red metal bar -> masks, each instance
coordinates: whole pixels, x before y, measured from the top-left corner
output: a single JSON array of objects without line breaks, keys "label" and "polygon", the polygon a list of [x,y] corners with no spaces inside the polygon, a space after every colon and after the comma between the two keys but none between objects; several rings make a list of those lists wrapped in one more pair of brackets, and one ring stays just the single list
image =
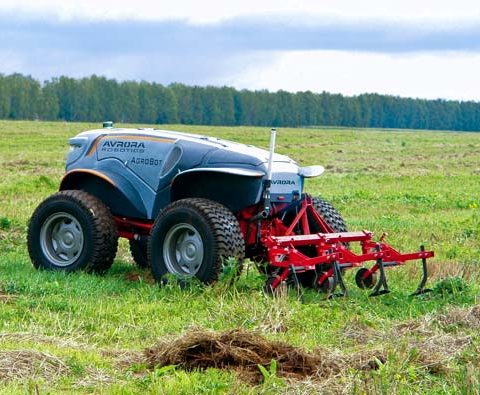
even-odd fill
[{"label": "red metal bar", "polygon": [[125,239],[131,240],[135,239],[135,233],[124,231],[120,230],[119,232],[118,230],[118,237],[127,238]]},{"label": "red metal bar", "polygon": [[153,221],[145,221],[133,219],[114,216],[114,218],[117,228],[119,238],[120,237],[126,238],[130,240],[135,238],[136,235],[146,235],[150,234],[151,229],[153,225]]},{"label": "red metal bar", "polygon": [[290,267],[292,264],[296,267],[302,267],[306,270],[315,270],[315,265],[329,263],[333,262],[336,258],[338,254],[327,254],[314,257],[309,257],[293,247],[291,248],[275,248],[269,249],[268,256],[271,265],[278,267]]},{"label": "red metal bar", "polygon": [[279,276],[276,276],[270,285],[272,289],[274,289],[278,287],[281,283],[287,279],[290,273],[290,268],[285,268],[281,273]]},{"label": "red metal bar", "polygon": [[317,285],[321,286],[328,278],[333,276],[334,272],[333,268],[332,266],[329,270],[323,273],[322,274],[317,280]]},{"label": "red metal bar", "polygon": [[[267,246],[270,260],[272,265],[277,266],[286,267],[291,264],[296,265],[306,265],[310,266],[323,263],[332,263],[335,259],[341,264],[350,263],[354,265],[376,260],[381,259],[385,262],[396,262],[400,265],[407,261],[434,257],[434,251],[427,251],[403,254],[397,251],[385,243],[381,243],[381,250],[357,254],[344,246],[343,242],[358,241],[360,235],[354,235],[351,237],[332,237],[332,240],[336,240],[335,244],[325,242],[325,238],[323,234],[316,234],[314,235],[307,235],[280,237],[270,236],[265,239],[265,245]],[[323,253],[319,256],[315,257],[309,257],[299,251],[296,247],[303,247],[309,245],[313,245]],[[332,249],[331,255],[327,252]],[[366,237],[372,236],[368,233]]]},{"label": "red metal bar", "polygon": [[308,216],[306,215],[302,215],[301,220],[302,230],[303,234],[310,234],[310,229],[308,221]]},{"label": "red metal bar", "polygon": [[285,233],[286,235],[290,235],[293,234],[293,230],[298,223],[302,217],[306,212],[306,206],[304,205],[303,204],[300,210],[295,218],[287,229]]},{"label": "red metal bar", "polygon": [[311,198],[309,196],[309,201],[305,200],[305,204],[307,205],[309,214],[312,216],[314,221],[319,225],[321,230],[325,233],[334,233],[334,231],[330,226],[318,213],[313,206]]},{"label": "red metal bar", "polygon": [[265,239],[265,245],[270,245],[287,246],[292,244],[292,242],[297,246],[317,244],[321,244],[322,243],[327,244],[344,243],[356,241],[370,241],[372,237],[372,233],[367,231],[360,231],[358,232],[328,233],[319,233],[303,235],[287,236],[270,236]]}]

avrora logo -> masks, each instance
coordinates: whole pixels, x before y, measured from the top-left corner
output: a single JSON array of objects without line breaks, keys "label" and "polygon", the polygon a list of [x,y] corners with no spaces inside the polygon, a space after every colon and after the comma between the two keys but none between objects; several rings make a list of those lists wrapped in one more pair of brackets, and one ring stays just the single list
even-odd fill
[{"label": "avrora logo", "polygon": [[103,144],[101,150],[105,152],[118,152],[139,153],[145,153],[145,146],[144,142],[132,141],[106,140]]},{"label": "avrora logo", "polygon": [[272,180],[272,184],[275,185],[294,185],[296,184],[295,181],[291,180]]}]

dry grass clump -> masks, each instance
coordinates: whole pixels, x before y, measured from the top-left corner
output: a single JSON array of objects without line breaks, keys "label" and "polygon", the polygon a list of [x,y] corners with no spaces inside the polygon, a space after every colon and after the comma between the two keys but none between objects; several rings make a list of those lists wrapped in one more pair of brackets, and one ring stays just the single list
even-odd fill
[{"label": "dry grass clump", "polygon": [[260,375],[258,365],[269,366],[273,359],[277,362],[277,374],[284,377],[291,376],[303,377],[315,374],[321,362],[318,356],[307,353],[303,350],[282,342],[272,342],[255,333],[237,329],[221,333],[197,329],[195,329],[170,342],[162,342],[151,348],[144,350],[148,366],[152,368],[156,366],[177,365],[187,370],[198,369],[205,369],[211,367],[223,369],[238,369]]},{"label": "dry grass clump", "polygon": [[13,350],[9,351],[0,351],[0,381],[17,380],[23,380],[33,378],[43,378],[50,381],[62,376],[70,373],[70,368],[60,359],[48,353],[30,350]]},{"label": "dry grass clump", "polygon": [[100,353],[103,357],[114,358],[116,366],[122,369],[126,369],[136,364],[140,364],[144,362],[144,353],[140,351],[126,350],[101,349]]},{"label": "dry grass clump", "polygon": [[262,378],[258,365],[268,368],[272,360],[276,360],[278,376],[289,378],[300,379],[307,377],[326,378],[341,374],[350,368],[359,369],[374,369],[378,367],[375,358],[385,361],[385,357],[379,354],[375,355],[371,352],[346,356],[323,349],[318,349],[311,353],[283,342],[271,341],[256,333],[237,329],[219,333],[198,329],[194,329],[172,341],[164,341],[151,348],[145,350],[145,355],[148,367],[175,365],[187,370],[208,368],[233,369],[239,371],[245,378],[245,373],[249,374],[252,381],[259,382]]},{"label": "dry grass clump", "polygon": [[322,379],[322,381],[345,375],[348,370],[366,371],[379,369],[380,364],[386,363],[386,353],[382,350],[364,350],[356,352],[352,354],[346,355],[336,350],[325,348],[316,348],[313,353],[316,355],[320,362],[317,367],[316,378]]},{"label": "dry grass clump", "polygon": [[76,387],[98,387],[102,385],[106,385],[114,383],[115,379],[102,370],[94,368],[87,368],[84,377],[83,377],[75,383]]},{"label": "dry grass clump", "polygon": [[393,333],[403,336],[407,335],[424,336],[433,336],[439,328],[448,331],[448,329],[460,327],[464,329],[480,329],[480,304],[467,309],[458,307],[449,308],[445,312],[432,314],[428,314],[417,319],[401,323],[395,326]]},{"label": "dry grass clump", "polygon": [[426,336],[430,336],[434,333],[434,329],[432,327],[433,318],[429,315],[426,315],[421,317],[414,320],[405,321],[394,326],[392,331],[392,335],[397,338],[403,336],[420,336],[424,337]]},{"label": "dry grass clump", "polygon": [[39,334],[24,332],[6,332],[4,333],[0,333],[0,341],[5,341],[28,342],[39,343],[53,345],[62,348],[70,348],[84,350],[91,350],[95,349],[95,347],[84,344],[71,339],[64,339],[57,337]]},{"label": "dry grass clump", "polygon": [[458,307],[450,309],[446,312],[437,316],[436,320],[441,326],[446,327],[461,326],[465,328],[474,329],[480,329],[480,305],[476,305],[469,309],[459,308]]},{"label": "dry grass clump", "polygon": [[[428,271],[429,278],[432,284],[437,281],[447,278],[462,277],[462,278],[469,274],[466,269],[466,265],[453,262],[429,262]],[[417,277],[420,270],[417,265],[411,265],[408,273],[415,277],[415,271],[417,271]],[[466,277],[465,279],[467,280],[470,278]]]},{"label": "dry grass clump", "polygon": [[453,335],[445,332],[445,330],[451,327],[459,327],[471,329],[476,329],[480,328],[480,307],[478,305],[468,309],[455,307],[449,309],[442,313],[432,314],[426,315],[418,319],[402,323],[396,326],[392,332],[396,337],[400,336],[407,339],[407,351],[417,365],[428,370],[432,374],[443,374],[448,372],[451,360],[455,358],[472,344],[472,338],[463,332]]},{"label": "dry grass clump", "polygon": [[346,323],[342,329],[342,337],[349,339],[357,343],[363,344],[369,341],[375,341],[379,340],[382,336],[382,334],[358,319],[354,317],[353,321]]},{"label": "dry grass clump", "polygon": [[429,373],[434,374],[441,374],[449,372],[449,362],[465,350],[468,346],[472,344],[472,339],[468,336],[454,336],[443,334],[416,341],[410,342],[409,346],[410,352],[414,351],[415,356],[414,359],[419,366],[428,370]]},{"label": "dry grass clump", "polygon": [[277,288],[278,292],[271,296],[275,302],[270,303],[269,307],[262,315],[259,321],[259,323],[255,328],[258,332],[281,333],[287,332],[290,328],[292,324],[291,321],[296,312],[295,308],[292,306],[288,297],[288,291],[283,283]]}]

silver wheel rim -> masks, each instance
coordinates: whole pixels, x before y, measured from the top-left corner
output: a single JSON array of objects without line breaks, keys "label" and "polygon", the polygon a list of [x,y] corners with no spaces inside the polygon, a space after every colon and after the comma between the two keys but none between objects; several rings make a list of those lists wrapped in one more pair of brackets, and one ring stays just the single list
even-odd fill
[{"label": "silver wheel rim", "polygon": [[167,232],[163,246],[163,258],[168,271],[175,274],[194,276],[199,270],[202,264],[204,253],[204,248],[202,239],[198,231],[192,225],[184,223],[181,223],[174,226]]},{"label": "silver wheel rim", "polygon": [[82,227],[77,219],[71,214],[63,212],[59,212],[51,215],[46,219],[41,228],[40,233],[40,244],[43,253],[52,264],[62,267],[68,266],[77,261],[83,250],[84,244],[84,235]]}]

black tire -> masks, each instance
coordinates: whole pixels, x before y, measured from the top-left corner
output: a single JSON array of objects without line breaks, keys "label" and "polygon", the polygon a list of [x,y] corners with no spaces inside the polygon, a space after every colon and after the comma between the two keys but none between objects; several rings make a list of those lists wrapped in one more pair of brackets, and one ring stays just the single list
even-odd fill
[{"label": "black tire", "polygon": [[138,240],[132,240],[134,239],[129,240],[129,245],[131,254],[134,261],[138,267],[143,268],[149,268],[148,253],[148,238],[145,237]]},{"label": "black tire", "polygon": [[368,272],[368,268],[360,268],[357,272],[355,276],[355,281],[357,286],[361,289],[369,289],[373,288],[376,284],[377,280],[377,274],[376,272],[372,272],[370,273],[364,278],[365,273]]},{"label": "black tire", "polygon": [[[347,226],[343,218],[333,205],[319,197],[314,197],[312,200],[312,204],[317,213],[321,216],[324,221],[331,227],[334,232],[347,232]],[[306,272],[297,274],[300,283],[305,287],[311,287],[315,286],[314,282],[316,277],[313,271]],[[313,218],[309,218],[309,222],[310,232],[313,233],[324,232]]]},{"label": "black tire", "polygon": [[[218,277],[221,271],[223,261],[230,256],[237,259],[240,265],[244,258],[245,248],[243,236],[238,222],[233,213],[224,206],[216,202],[205,199],[194,198],[180,200],[172,203],[160,212],[154,223],[149,241],[148,252],[153,276],[158,282],[162,282],[164,276],[170,273],[181,277],[190,276],[195,276],[204,283],[214,282]],[[192,265],[187,268],[187,264]]]},{"label": "black tire", "polygon": [[83,191],[77,190],[66,190],[54,194],[42,202],[33,213],[29,223],[27,240],[28,250],[33,266],[38,269],[60,270],[70,272],[81,270],[92,272],[103,273],[111,267],[116,254],[118,243],[118,235],[114,220],[108,208],[97,198]]},{"label": "black tire", "polygon": [[[314,197],[312,200],[312,204],[316,211],[328,225],[332,228],[334,232],[347,232],[347,226],[343,218],[337,210],[328,202],[318,197]],[[317,223],[310,220],[309,223],[312,233],[322,232]]]},{"label": "black tire", "polygon": [[278,286],[281,286],[281,283],[278,285],[276,289],[273,289],[272,284],[273,286],[273,283],[277,277],[278,276],[268,276],[263,288],[263,290],[265,294],[270,296],[274,295]]},{"label": "black tire", "polygon": [[317,284],[314,284],[314,288],[319,292],[326,294],[328,294],[332,292],[334,287],[335,280],[331,277],[327,277],[321,285]]}]

